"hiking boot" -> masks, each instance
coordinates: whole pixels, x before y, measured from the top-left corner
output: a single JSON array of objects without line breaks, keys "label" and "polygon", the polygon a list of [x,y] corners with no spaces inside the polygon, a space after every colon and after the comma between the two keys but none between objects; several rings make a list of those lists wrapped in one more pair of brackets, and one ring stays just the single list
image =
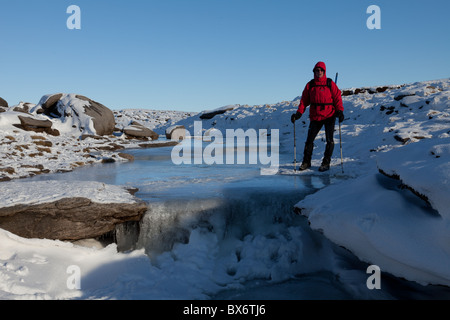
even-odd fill
[{"label": "hiking boot", "polygon": [[319,167],[318,171],[323,172],[328,171],[330,169],[330,165],[328,164],[321,163],[323,164]]},{"label": "hiking boot", "polygon": [[300,171],[303,171],[311,167],[311,163],[309,163],[303,162],[299,168]]}]

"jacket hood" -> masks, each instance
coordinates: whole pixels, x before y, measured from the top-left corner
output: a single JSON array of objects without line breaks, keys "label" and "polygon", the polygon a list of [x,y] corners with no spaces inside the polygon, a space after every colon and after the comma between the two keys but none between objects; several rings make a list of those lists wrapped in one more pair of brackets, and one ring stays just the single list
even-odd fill
[{"label": "jacket hood", "polygon": [[324,71],[324,76],[321,78],[320,79],[315,77],[315,80],[320,80],[327,79],[326,70],[326,66],[324,62],[321,61],[317,63],[314,68],[313,71],[314,73],[314,69],[318,68],[318,67],[323,69]]}]

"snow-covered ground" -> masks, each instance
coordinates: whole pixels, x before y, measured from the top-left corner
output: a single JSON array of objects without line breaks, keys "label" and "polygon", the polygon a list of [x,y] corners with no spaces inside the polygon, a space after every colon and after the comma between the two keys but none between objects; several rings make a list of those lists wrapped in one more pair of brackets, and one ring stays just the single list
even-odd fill
[{"label": "snow-covered ground", "polygon": [[[61,132],[60,136],[55,136],[44,133],[39,133],[32,131],[23,131],[15,126],[20,124],[19,117],[25,114],[13,110],[17,108],[22,108],[24,103],[12,106],[5,112],[0,112],[0,181],[5,180],[28,177],[43,173],[64,172],[71,171],[78,167],[91,164],[112,161],[122,162],[128,160],[120,155],[122,148],[139,148],[141,144],[153,143],[135,139],[126,139],[124,135],[117,134],[99,137],[92,133],[83,138],[80,137],[80,130],[70,121],[62,121],[58,119],[52,119],[53,127]],[[165,129],[181,119],[188,117],[195,113],[176,111],[163,111],[127,109],[113,112],[116,120],[116,127],[118,131],[129,125],[134,120],[159,134],[161,139],[165,139]],[[83,121],[89,126],[89,117],[84,116]],[[28,104],[32,111],[36,105]]]},{"label": "snow-covered ground", "polygon": [[158,110],[136,109],[125,109],[121,110],[115,110],[114,112],[116,120],[117,127],[121,129],[129,125],[131,121],[136,121],[159,134],[164,136],[166,128],[167,128],[175,124],[181,120],[185,118],[190,117],[196,114],[195,112],[186,112],[176,111]]},{"label": "snow-covered ground", "polygon": [[[367,87],[364,92],[343,96],[346,120],[342,125],[342,139],[344,170],[342,175],[339,147],[339,135],[336,131],[336,145],[331,172],[317,173],[324,150],[324,132],[317,137],[311,169],[301,173],[293,171],[292,161],[281,162],[278,175],[328,175],[345,177],[298,202],[295,206],[309,219],[312,228],[320,231],[332,241],[349,249],[362,260],[379,266],[382,271],[423,284],[438,284],[450,286],[450,213],[449,209],[450,179],[450,78],[388,87],[385,91]],[[146,292],[149,299],[185,297],[204,298],[202,290],[213,292],[221,286],[210,279],[201,284],[188,281],[206,270],[195,270],[196,260],[213,253],[209,250],[211,243],[202,243],[195,231],[191,234],[190,245],[198,251],[191,251],[192,266],[182,266],[173,261],[167,265],[171,255],[162,255],[160,266],[173,269],[173,279],[162,279],[158,267],[152,265],[143,251],[139,250],[128,253],[118,253],[114,245],[101,249],[88,248],[65,242],[21,238],[0,229],[0,299],[33,299],[108,298],[114,297],[141,298],[140,292]],[[29,176],[30,171],[53,172],[86,164],[82,150],[121,142],[112,136],[109,141],[100,141],[90,138],[78,141],[71,136],[50,137],[45,134],[22,132],[11,125],[18,117],[12,112],[0,113],[0,138],[1,143],[0,174],[8,179]],[[160,116],[161,131],[167,126],[177,124],[184,125],[191,135],[200,135],[213,127],[225,134],[226,129],[256,129],[279,130],[281,156],[285,159],[292,156],[294,141],[290,115],[295,112],[300,100],[296,99],[275,104],[254,106],[236,105],[222,108],[210,119],[199,114],[182,116],[176,121],[167,121],[167,113]],[[124,110],[115,113],[118,123],[126,124],[131,119],[156,128],[155,114],[147,111]],[[81,291],[69,289],[66,281],[73,271],[72,264],[93,275],[83,280],[89,296],[85,296]],[[303,147],[309,122],[305,116],[296,123],[297,161],[301,161]],[[90,158],[99,162],[109,152],[107,156],[114,157],[117,151],[102,151],[99,156]],[[20,189],[21,183],[5,181],[3,186]],[[201,121],[203,132],[194,132],[194,121]],[[183,281],[178,281],[180,272],[187,272]],[[124,146],[135,147],[139,145],[124,141]],[[398,181],[381,174],[379,170],[398,179]],[[7,206],[6,199],[2,199],[0,205]],[[114,294],[119,290],[127,290],[119,294]]]}]

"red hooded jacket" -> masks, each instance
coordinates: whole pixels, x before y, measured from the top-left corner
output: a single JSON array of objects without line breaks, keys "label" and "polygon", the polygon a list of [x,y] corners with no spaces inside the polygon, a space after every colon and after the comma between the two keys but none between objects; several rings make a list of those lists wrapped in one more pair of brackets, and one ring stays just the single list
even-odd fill
[{"label": "red hooded jacket", "polygon": [[341,94],[340,90],[334,82],[331,83],[331,91],[327,85],[326,66],[324,62],[319,62],[315,65],[314,69],[318,67],[322,68],[324,71],[323,77],[319,78],[315,76],[314,80],[315,86],[310,87],[310,83],[308,83],[303,91],[298,111],[303,114],[305,111],[306,107],[310,106],[310,120],[315,121],[321,121],[334,116],[336,110],[344,111]]}]

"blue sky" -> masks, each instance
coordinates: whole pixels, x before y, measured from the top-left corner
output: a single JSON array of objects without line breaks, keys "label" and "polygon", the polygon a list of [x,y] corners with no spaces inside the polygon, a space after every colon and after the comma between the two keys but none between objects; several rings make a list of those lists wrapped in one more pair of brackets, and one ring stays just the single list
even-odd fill
[{"label": "blue sky", "polygon": [[[329,78],[339,72],[338,86],[342,89],[353,87],[408,83],[450,77],[450,0],[411,1],[349,0],[300,1],[296,0],[44,0],[0,0],[1,73],[0,80],[0,96],[13,105],[21,101],[37,103],[44,94],[63,92],[82,94],[103,104],[111,109],[139,108],[192,111],[208,110],[235,103],[253,105],[291,100],[301,94],[306,82],[312,78],[312,68],[317,61],[326,61]],[[81,8],[81,30],[69,30],[65,24],[70,15],[65,11],[73,3]],[[365,12],[370,5],[378,5],[381,10],[381,30],[369,30],[365,24],[370,15]]]}]

